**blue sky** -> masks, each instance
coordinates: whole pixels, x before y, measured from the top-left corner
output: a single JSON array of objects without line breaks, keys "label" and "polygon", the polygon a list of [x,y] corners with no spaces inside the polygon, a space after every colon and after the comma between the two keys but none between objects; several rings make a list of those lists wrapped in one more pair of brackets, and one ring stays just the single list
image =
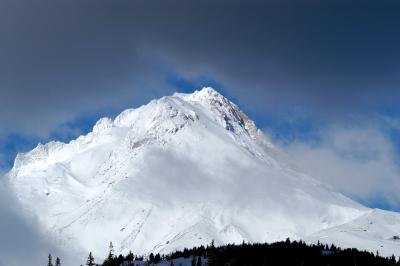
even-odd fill
[{"label": "blue sky", "polygon": [[16,153],[32,149],[37,143],[52,140],[68,141],[79,135],[89,132],[96,121],[103,116],[113,117],[126,108],[136,107],[156,98],[171,94],[176,91],[190,92],[203,86],[212,86],[240,106],[275,143],[301,164],[304,169],[341,192],[370,206],[400,210],[400,199],[397,192],[400,187],[400,173],[398,164],[400,151],[400,16],[400,3],[396,1],[278,1],[248,1],[244,7],[242,1],[191,1],[164,3],[125,1],[112,5],[108,0],[92,1],[61,1],[56,4],[50,0],[20,1],[2,1],[0,8],[0,119],[0,168],[3,173],[10,168]]}]

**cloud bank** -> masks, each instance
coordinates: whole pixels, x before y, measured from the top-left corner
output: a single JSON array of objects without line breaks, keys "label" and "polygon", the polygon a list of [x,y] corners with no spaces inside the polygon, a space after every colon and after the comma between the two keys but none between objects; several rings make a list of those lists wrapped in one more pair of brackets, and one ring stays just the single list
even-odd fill
[{"label": "cloud bank", "polygon": [[3,135],[13,131],[22,131],[43,136],[60,124],[85,113],[111,108],[123,109],[172,92],[177,84],[165,82],[171,74],[180,76],[190,82],[204,76],[219,83],[248,110],[263,112],[290,108],[294,105],[309,109],[310,113],[327,117],[340,115],[348,111],[365,110],[390,102],[397,103],[400,99],[398,67],[400,60],[399,46],[400,4],[396,1],[365,2],[329,1],[247,1],[245,5],[240,1],[173,1],[169,2],[141,1],[56,1],[5,0],[0,3],[0,60],[0,118]]},{"label": "cloud bank", "polygon": [[45,265],[49,253],[52,253],[53,257],[59,256],[62,260],[63,264],[68,266],[71,258],[67,257],[64,252],[54,245],[49,238],[40,228],[36,217],[23,210],[13,195],[10,195],[4,181],[4,177],[0,177],[0,234],[1,238],[0,245],[0,266]]},{"label": "cloud bank", "polygon": [[321,130],[320,134],[320,138],[317,142],[303,141],[298,140],[285,145],[284,149],[302,168],[318,179],[333,186],[337,190],[347,195],[368,205],[373,205],[398,210],[400,205],[400,194],[397,192],[400,187],[400,166],[397,159],[398,158],[394,144],[383,131],[373,125],[358,125],[345,127],[340,125],[334,125]]}]

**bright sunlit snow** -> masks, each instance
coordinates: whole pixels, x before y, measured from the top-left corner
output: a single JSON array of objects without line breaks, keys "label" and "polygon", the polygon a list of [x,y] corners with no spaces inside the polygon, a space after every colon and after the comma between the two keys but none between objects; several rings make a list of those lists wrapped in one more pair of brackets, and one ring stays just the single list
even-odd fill
[{"label": "bright sunlit snow", "polygon": [[8,184],[27,210],[37,215],[44,230],[50,232],[54,241],[77,254],[92,252],[98,257],[105,257],[108,241],[113,241],[117,252],[127,253],[130,249],[136,254],[155,252],[164,252],[210,243],[213,238],[217,244],[231,243],[276,241],[287,238],[326,242],[375,251],[379,250],[381,255],[400,254],[400,242],[392,237],[400,234],[400,214],[384,211],[369,209],[336,192],[300,171],[287,158],[284,153],[275,147],[237,106],[211,88],[205,88],[192,94],[177,94],[152,101],[141,108],[125,110],[113,120],[104,117],[95,124],[92,132],[69,143],[51,142],[44,145],[39,144],[34,150],[17,156],[13,169],[7,175]]}]

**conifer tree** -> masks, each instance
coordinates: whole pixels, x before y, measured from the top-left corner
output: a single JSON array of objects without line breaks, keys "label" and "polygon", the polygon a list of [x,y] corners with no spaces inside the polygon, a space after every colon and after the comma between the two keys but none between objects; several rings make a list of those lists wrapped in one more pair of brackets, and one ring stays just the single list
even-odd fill
[{"label": "conifer tree", "polygon": [[150,253],[149,258],[149,262],[152,263],[154,262],[154,254],[152,253]]},{"label": "conifer tree", "polygon": [[48,262],[47,266],[53,266],[52,261],[52,257],[50,253],[48,256]]},{"label": "conifer tree", "polygon": [[109,248],[109,252],[107,257],[104,261],[102,265],[105,266],[109,266],[116,265],[117,263],[117,258],[114,254],[114,247],[112,242],[110,240]]},{"label": "conifer tree", "polygon": [[390,261],[391,265],[395,265],[396,263],[396,259],[393,253],[391,257],[390,256]]},{"label": "conifer tree", "polygon": [[130,250],[128,254],[126,255],[125,259],[129,261],[133,261],[134,259],[134,255],[131,250]]},{"label": "conifer tree", "polygon": [[207,266],[217,266],[217,251],[214,245],[214,241],[213,239],[209,248],[208,247],[207,258]]},{"label": "conifer tree", "polygon": [[110,240],[109,249],[109,254],[108,259],[111,260],[114,258],[114,249],[113,244]]},{"label": "conifer tree", "polygon": [[94,266],[94,259],[92,255],[92,252],[90,252],[88,257],[87,260],[86,265],[89,266]]},{"label": "conifer tree", "polygon": [[197,262],[196,266],[202,266],[202,263],[201,256],[198,256]]},{"label": "conifer tree", "polygon": [[61,266],[61,261],[59,257],[57,257],[55,261],[55,266]]},{"label": "conifer tree", "polygon": [[157,263],[161,260],[161,257],[159,253],[157,253],[154,258],[154,262]]}]

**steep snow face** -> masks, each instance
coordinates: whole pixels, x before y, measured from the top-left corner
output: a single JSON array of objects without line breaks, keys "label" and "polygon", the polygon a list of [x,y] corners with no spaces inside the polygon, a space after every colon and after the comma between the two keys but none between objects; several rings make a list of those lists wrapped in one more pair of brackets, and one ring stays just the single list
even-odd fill
[{"label": "steep snow face", "polygon": [[[176,94],[153,101],[136,109],[125,110],[113,120],[104,117],[95,124],[92,132],[68,143],[52,142],[44,145],[40,144],[30,152],[17,155],[13,169],[7,174],[10,187],[28,210],[37,214],[42,224],[60,244],[74,252],[91,250],[100,257],[106,254],[107,243],[112,240],[118,252],[133,251],[137,253],[165,252],[210,242],[213,238],[217,244],[247,241],[258,242],[281,240],[287,237],[313,240],[322,238],[328,242],[338,240],[333,232],[344,226],[350,226],[370,214],[370,210],[334,191],[307,175],[296,170],[280,151],[268,140],[248,117],[233,103],[210,87],[190,94]],[[380,246],[378,234],[384,237],[400,230],[399,215],[390,212],[376,222],[377,234],[345,234],[345,244],[354,240],[362,246],[365,237]],[[399,252],[399,244],[395,242],[389,249],[367,245],[363,247],[382,250],[382,254]]]}]

